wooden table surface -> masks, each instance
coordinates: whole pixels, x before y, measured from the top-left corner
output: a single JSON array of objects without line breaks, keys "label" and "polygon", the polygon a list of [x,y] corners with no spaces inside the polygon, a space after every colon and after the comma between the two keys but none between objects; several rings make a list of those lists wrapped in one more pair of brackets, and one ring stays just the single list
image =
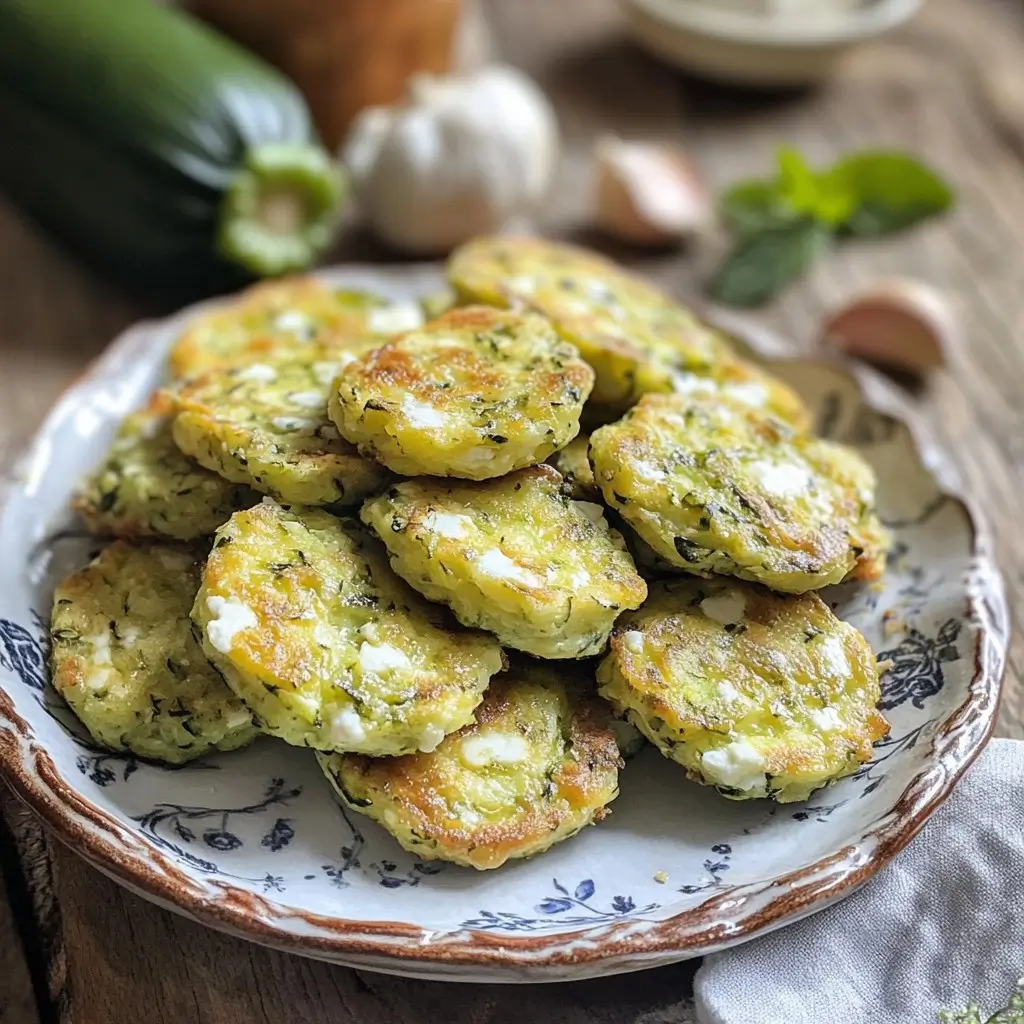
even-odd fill
[{"label": "wooden table surface", "polygon": [[[856,147],[887,145],[913,148],[954,181],[960,199],[953,214],[902,237],[846,245],[760,316],[800,348],[808,346],[825,310],[878,276],[909,273],[942,286],[957,303],[965,326],[965,344],[919,394],[920,407],[991,519],[1013,608],[1024,602],[1024,546],[1017,541],[1019,495],[1024,494],[1024,18],[1024,7],[1012,0],[930,0],[914,25],[853,55],[833,81],[813,93],[757,98],[694,83],[642,54],[624,40],[613,1],[490,0],[485,11],[500,53],[535,76],[556,101],[564,133],[565,159],[542,227],[546,232],[585,238],[590,141],[602,130],[633,137],[673,139],[686,147],[713,186],[769,170],[775,144],[787,140],[821,163]],[[210,932],[126,893],[43,834],[35,820],[4,791],[0,855],[6,892],[0,887],[0,1023],[69,1024],[274,1022],[408,1021],[491,1022],[538,1020],[670,1023],[689,989],[693,966],[660,969],[645,976],[557,986],[463,987],[386,978],[289,957]],[[118,330],[147,311],[51,247],[0,198],[0,470],[25,443],[58,393]],[[624,254],[673,293],[693,298],[719,250],[714,240],[692,251],[655,255]],[[1017,637],[1011,648],[999,732],[1024,737],[1024,641]],[[353,238],[337,258],[382,258],[369,243]]]}]

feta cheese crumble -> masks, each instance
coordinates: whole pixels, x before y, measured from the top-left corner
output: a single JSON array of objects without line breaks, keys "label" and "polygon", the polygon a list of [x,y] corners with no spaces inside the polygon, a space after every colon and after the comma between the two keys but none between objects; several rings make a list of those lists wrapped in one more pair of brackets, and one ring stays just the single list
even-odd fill
[{"label": "feta cheese crumble", "polygon": [[424,321],[423,313],[419,305],[413,302],[402,302],[383,307],[375,308],[370,311],[367,320],[367,325],[370,331],[376,334],[396,334],[404,331],[413,330],[421,326]]},{"label": "feta cheese crumble", "polygon": [[833,636],[821,643],[818,649],[818,653],[823,660],[824,666],[831,677],[839,680],[844,679],[850,675],[851,670],[844,646],[840,638]]},{"label": "feta cheese crumble", "polygon": [[232,649],[235,637],[239,632],[257,626],[258,620],[251,608],[235,598],[225,598],[214,595],[206,598],[207,609],[213,617],[206,626],[207,638],[214,649],[223,654],[228,654]]},{"label": "feta cheese crumble", "polygon": [[639,654],[643,652],[644,646],[644,638],[642,632],[635,630],[629,630],[623,634],[623,643],[627,650],[633,653]]},{"label": "feta cheese crumble", "polygon": [[269,383],[275,381],[278,375],[276,370],[272,367],[268,365],[260,363],[254,363],[237,371],[236,375],[236,379],[245,381]]},{"label": "feta cheese crumble", "polygon": [[701,610],[706,617],[723,626],[734,626],[742,622],[745,610],[745,598],[743,594],[735,591],[726,591],[725,593],[705,598],[700,603]]},{"label": "feta cheese crumble", "polygon": [[326,407],[326,398],[322,392],[311,390],[299,391],[288,394],[288,401],[292,404],[305,408],[313,409]]},{"label": "feta cheese crumble", "polygon": [[437,726],[429,723],[421,732],[418,743],[418,748],[421,752],[430,753],[436,749],[445,737],[444,730]]},{"label": "feta cheese crumble", "polygon": [[418,428],[434,428],[443,426],[446,419],[445,414],[427,403],[406,396],[402,401],[401,410],[411,425]]},{"label": "feta cheese crumble", "polygon": [[425,519],[424,524],[427,529],[441,536],[452,539],[461,539],[465,537],[467,532],[467,527],[472,527],[472,520],[467,516],[459,514],[431,511]]},{"label": "feta cheese crumble", "polygon": [[702,764],[705,775],[713,783],[744,792],[756,790],[764,790],[766,785],[765,770],[766,763],[762,754],[745,739],[738,739],[721,748],[705,752],[702,756]]},{"label": "feta cheese crumble", "polygon": [[270,421],[275,428],[286,431],[315,431],[319,424],[317,420],[301,417],[279,416],[281,417],[275,417]]},{"label": "feta cheese crumble", "polygon": [[375,644],[364,642],[360,645],[359,654],[359,665],[363,673],[382,674],[392,671],[412,668],[412,663],[404,652],[390,644]]},{"label": "feta cheese crumble", "polygon": [[814,709],[809,712],[809,716],[815,727],[824,732],[838,731],[844,727],[844,722],[834,707],[829,706],[819,709]]},{"label": "feta cheese crumble", "polygon": [[341,746],[347,746],[359,744],[365,741],[366,734],[362,721],[357,713],[353,708],[347,707],[335,713],[331,720],[330,735],[331,741]]},{"label": "feta cheese crumble", "polygon": [[762,488],[770,494],[781,497],[794,497],[808,490],[812,484],[812,476],[806,468],[790,463],[774,463],[762,461],[753,464],[748,468]]},{"label": "feta cheese crumble", "polygon": [[460,749],[460,756],[465,763],[472,767],[484,767],[491,763],[508,764],[515,764],[527,759],[530,751],[526,742],[518,733],[494,732],[483,732],[463,738]]},{"label": "feta cheese crumble", "polygon": [[542,582],[537,575],[523,568],[497,548],[492,548],[480,555],[476,563],[480,571],[495,578],[514,581],[529,586],[537,586]]}]

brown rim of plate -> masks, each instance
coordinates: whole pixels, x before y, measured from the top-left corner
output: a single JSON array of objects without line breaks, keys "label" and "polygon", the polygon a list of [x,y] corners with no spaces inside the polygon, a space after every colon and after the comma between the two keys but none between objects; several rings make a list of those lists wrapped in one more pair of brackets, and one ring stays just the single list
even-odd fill
[{"label": "brown rim of plate", "polygon": [[[734,887],[663,920],[627,919],[580,930],[520,936],[463,929],[442,934],[401,922],[352,920],[297,911],[214,878],[203,884],[62,780],[47,752],[34,743],[29,725],[15,712],[12,698],[0,687],[0,715],[10,726],[0,732],[0,768],[15,794],[70,848],[122,884],[203,924],[290,952],[342,962],[349,958],[404,962],[411,970],[462,966],[537,969],[599,963],[607,974],[713,952],[805,915],[852,892],[892,860],[918,832],[987,743],[995,727],[1008,639],[1008,612],[1001,578],[992,560],[988,527],[970,499],[937,478],[951,474],[948,459],[928,467],[940,490],[940,501],[953,501],[962,508],[972,531],[972,562],[967,581],[966,620],[977,628],[973,672],[966,699],[940,726],[932,741],[928,763],[913,777],[891,810],[857,841],[808,866],[771,881]],[[817,361],[854,379],[869,407],[902,423],[919,454],[928,435],[912,407],[888,381],[866,368],[828,359]],[[151,322],[128,329],[57,402],[36,437],[45,436],[72,403],[83,382],[95,377],[159,325]],[[729,328],[756,352],[778,356],[779,346],[767,332],[730,320]],[[34,442],[16,466],[31,462],[37,448]]]}]

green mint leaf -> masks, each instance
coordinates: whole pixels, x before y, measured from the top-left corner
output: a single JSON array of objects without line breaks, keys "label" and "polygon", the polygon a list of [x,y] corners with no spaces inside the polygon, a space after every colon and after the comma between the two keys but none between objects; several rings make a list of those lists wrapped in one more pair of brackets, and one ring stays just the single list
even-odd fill
[{"label": "green mint leaf", "polygon": [[779,187],[786,202],[798,213],[815,219],[832,227],[839,227],[846,222],[857,206],[858,196],[853,192],[847,179],[829,172],[817,173],[807,164],[799,153],[789,147],[783,147],[778,152],[779,170]]},{"label": "green mint leaf", "polygon": [[754,180],[736,184],[724,192],[719,203],[720,211],[727,225],[735,232],[742,235],[755,233],[790,223],[801,218],[783,199],[776,182],[768,180]]},{"label": "green mint leaf", "polygon": [[834,189],[855,195],[857,202],[846,223],[847,230],[855,235],[876,235],[899,231],[949,208],[953,200],[953,191],[934,172],[909,155],[896,152],[863,152],[849,157],[835,165],[826,176],[835,180]]},{"label": "green mint leaf", "polygon": [[812,214],[817,196],[817,176],[798,151],[789,146],[781,146],[777,152],[778,174],[777,186],[784,200],[800,213]]},{"label": "green mint leaf", "polygon": [[812,215],[821,222],[837,229],[841,228],[848,224],[858,207],[858,196],[845,178],[835,176],[830,171],[817,175],[817,190]]},{"label": "green mint leaf", "polygon": [[857,205],[857,197],[846,178],[827,172],[820,175],[808,165],[800,153],[790,147],[781,147],[778,152],[779,175],[773,179],[752,180],[736,184],[725,192],[719,205],[727,225],[740,234],[749,234],[787,224],[809,217],[832,227],[839,227],[847,222]]},{"label": "green mint leaf", "polygon": [[828,246],[832,239],[832,231],[809,217],[790,223],[768,228],[742,237],[719,268],[710,285],[712,297],[725,304],[738,307],[757,306],[769,299],[802,274]]}]

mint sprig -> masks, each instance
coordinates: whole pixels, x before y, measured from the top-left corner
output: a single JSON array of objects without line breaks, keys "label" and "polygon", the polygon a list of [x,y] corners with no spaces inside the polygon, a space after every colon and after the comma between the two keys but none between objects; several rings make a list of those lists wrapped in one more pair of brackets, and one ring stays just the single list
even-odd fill
[{"label": "mint sprig", "polygon": [[720,269],[714,283],[715,297],[725,304],[738,307],[752,307],[764,302],[802,274],[832,243],[832,233],[827,226],[808,216],[785,223],[765,227],[741,237],[727,260]]},{"label": "mint sprig", "polygon": [[756,306],[775,295],[811,265],[837,239],[852,236],[874,236],[901,230],[950,208],[954,194],[939,176],[907,153],[880,151],[867,151],[849,155],[824,171],[813,170],[796,150],[785,146],[778,151],[778,174],[773,178],[741,182],[728,189],[719,200],[724,220],[738,239],[713,278],[709,290],[718,301],[735,306]]}]

